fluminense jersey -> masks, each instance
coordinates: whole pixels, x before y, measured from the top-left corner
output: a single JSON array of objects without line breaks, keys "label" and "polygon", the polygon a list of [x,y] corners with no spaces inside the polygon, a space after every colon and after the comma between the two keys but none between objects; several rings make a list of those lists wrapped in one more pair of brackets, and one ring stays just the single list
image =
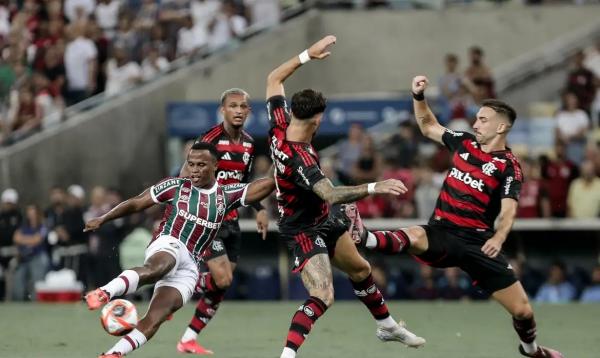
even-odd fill
[{"label": "fluminense jersey", "polygon": [[222,186],[217,183],[210,189],[195,188],[189,178],[166,178],[151,187],[150,193],[154,202],[169,205],[158,228],[154,233],[153,241],[164,234],[173,237],[184,243],[189,251],[196,260],[200,259],[201,254],[210,242],[216,237],[222,222],[229,211],[234,210],[241,205],[245,205],[244,200],[248,184],[240,183]]},{"label": "fluminense jersey", "polygon": [[279,221],[279,226],[284,228],[289,227],[298,228],[314,226],[323,222],[328,216],[328,204],[312,191],[312,186],[325,177],[320,168],[318,155],[310,143],[306,143],[287,141],[286,136],[286,130],[289,124],[290,116],[285,96],[273,96],[267,100],[267,111],[270,124],[269,143],[272,160],[275,166],[276,194],[280,216]]},{"label": "fluminense jersey", "polygon": [[[225,130],[223,122],[209,130],[199,137],[197,141],[207,142],[215,145],[220,154],[216,176],[219,184],[225,185],[243,182],[244,183],[249,181],[254,155],[254,139],[247,133],[242,130],[242,140],[238,143],[233,142]],[[224,221],[234,220],[238,218],[237,210],[233,210],[226,215]]]},{"label": "fluminense jersey", "polygon": [[523,179],[521,169],[517,159],[510,149],[488,153],[482,151],[474,136],[466,132],[455,132],[447,129],[442,138],[444,144],[448,147],[452,154],[452,165],[448,173],[437,201],[435,210],[430,220],[430,225],[443,225],[459,229],[473,230],[490,234],[494,232],[494,222],[500,211],[501,199],[510,198],[518,201]]}]

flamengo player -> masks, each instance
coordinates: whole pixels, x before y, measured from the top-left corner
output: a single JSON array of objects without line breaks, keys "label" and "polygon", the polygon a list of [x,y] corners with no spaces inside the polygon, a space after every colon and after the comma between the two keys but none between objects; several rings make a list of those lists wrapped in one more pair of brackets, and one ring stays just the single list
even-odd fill
[{"label": "flamengo player", "polygon": [[155,283],[155,291],[146,314],[139,322],[137,328],[118,341],[115,345],[99,358],[119,358],[138,348],[153,336],[167,317],[183,306],[193,294],[199,275],[197,265],[203,251],[217,235],[222,222],[228,213],[241,205],[259,202],[274,190],[274,179],[260,179],[248,184],[234,184],[220,187],[215,178],[218,152],[212,144],[200,142],[194,144],[188,154],[187,165],[190,174],[189,178],[167,178],[149,188],[139,195],[122,202],[105,215],[87,222],[85,231],[94,230],[106,222],[132,213],[141,211],[156,204],[166,204],[173,207],[169,216],[162,221],[152,241],[146,250],[144,266],[126,270],[107,284],[87,294],[85,299],[90,310],[98,309],[112,299],[119,296],[133,293],[142,285]]},{"label": "flamengo player", "polygon": [[[198,303],[193,317],[180,341],[177,345],[177,350],[181,353],[209,354],[213,352],[206,349],[196,342],[198,334],[208,323],[212,319],[224,297],[226,289],[231,285],[234,270],[238,262],[242,239],[238,219],[237,210],[231,210],[224,219],[218,235],[207,248],[203,255],[203,260],[208,268],[209,272],[201,272],[197,288],[203,295]],[[254,139],[242,129],[247,118],[250,113],[249,96],[247,92],[238,88],[233,88],[225,91],[221,96],[221,105],[220,110],[223,116],[223,122],[209,130],[198,139],[199,142],[207,142],[214,145],[220,154],[217,171],[217,180],[220,185],[248,182],[254,157]],[[257,210],[256,218],[258,231],[266,238],[268,226],[268,219],[266,211],[259,202],[251,206]],[[180,176],[185,177],[189,175],[188,170],[184,164]]]},{"label": "flamengo player", "polygon": [[[394,231],[380,231],[369,233],[365,231],[358,215],[350,217],[356,227],[354,240],[369,248],[390,254],[406,251],[425,263],[435,267],[459,267],[469,274],[475,283],[485,290],[512,315],[514,328],[521,340],[519,350],[522,355],[535,358],[559,358],[564,356],[559,352],[536,344],[536,325],[532,308],[521,284],[516,278],[512,268],[501,253],[502,246],[512,227],[517,210],[517,202],[523,178],[518,161],[506,145],[506,137],[516,118],[516,112],[509,105],[497,100],[484,100],[473,126],[475,135],[464,132],[453,132],[440,125],[423,98],[429,80],[423,76],[413,78],[412,86],[415,117],[423,135],[448,147],[452,154],[452,166],[445,180],[434,211],[428,225],[411,227]],[[357,212],[345,209],[346,213]],[[494,229],[496,218],[498,223]]]},{"label": "flamengo player", "polygon": [[294,357],[316,321],[333,304],[332,264],[346,273],[349,277],[357,297],[365,304],[377,322],[377,337],[384,341],[398,341],[412,347],[419,347],[425,343],[424,339],[414,335],[390,316],[382,295],[374,283],[369,263],[359,254],[345,226],[328,219],[328,203],[333,204],[353,201],[375,193],[398,195],[407,191],[402,182],[392,179],[386,181],[349,187],[335,187],[323,174],[319,166],[319,159],[311,143],[321,121],[327,103],[321,93],[308,89],[293,94],[290,117],[282,83],[303,64],[312,59],[323,59],[329,56],[328,48],[336,42],[335,36],[327,36],[299,55],[282,64],[270,73],[267,80],[267,106],[270,124],[269,142],[276,175],[278,209],[280,213],[279,225],[280,237],[286,241],[294,256],[295,272],[300,271],[303,283],[310,296],[300,307],[293,316],[281,358]]}]

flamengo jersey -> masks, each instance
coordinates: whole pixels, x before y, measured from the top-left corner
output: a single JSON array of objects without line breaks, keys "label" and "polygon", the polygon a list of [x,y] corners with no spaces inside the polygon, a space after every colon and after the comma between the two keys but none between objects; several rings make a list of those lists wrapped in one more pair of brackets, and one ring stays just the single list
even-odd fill
[{"label": "flamengo jersey", "polygon": [[280,216],[279,226],[284,228],[289,227],[295,229],[317,225],[323,222],[328,216],[328,204],[312,191],[312,186],[325,177],[319,166],[319,159],[312,145],[308,143],[286,141],[286,129],[290,120],[290,116],[285,96],[273,96],[267,100],[267,111],[270,124],[269,137],[270,155],[275,166],[276,194]]},{"label": "flamengo jersey", "polygon": [[[220,158],[218,162],[217,172],[216,176],[219,184],[225,185],[243,182],[248,182],[254,157],[254,140],[247,132],[243,131],[241,141],[238,143],[233,142],[224,128],[223,122],[209,130],[199,137],[197,141],[207,142],[215,145],[220,154]],[[225,217],[224,221],[235,220],[238,218],[237,210],[233,210]]]},{"label": "flamengo jersey", "polygon": [[429,225],[443,225],[461,229],[474,230],[490,234],[494,232],[494,222],[500,211],[501,199],[508,198],[518,200],[523,180],[521,169],[516,158],[509,149],[502,151],[487,153],[482,151],[474,136],[466,132],[455,132],[447,129],[442,138],[443,142],[452,153],[452,165],[448,173],[437,201],[435,210],[430,220]]},{"label": "flamengo jersey", "polygon": [[201,254],[210,242],[216,237],[222,222],[229,211],[234,210],[241,205],[245,205],[244,200],[248,184],[241,183],[222,186],[217,183],[210,189],[202,189],[193,186],[191,180],[187,178],[166,178],[149,188],[154,203],[169,205],[158,228],[154,233],[153,241],[164,234],[176,238],[185,244],[188,250],[196,260],[200,259]]}]

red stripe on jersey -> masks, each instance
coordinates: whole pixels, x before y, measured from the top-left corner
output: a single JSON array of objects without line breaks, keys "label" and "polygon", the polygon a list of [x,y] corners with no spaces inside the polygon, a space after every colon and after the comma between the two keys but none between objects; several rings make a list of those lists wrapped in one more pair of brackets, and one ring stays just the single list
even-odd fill
[{"label": "red stripe on jersey", "polygon": [[[492,189],[495,189],[499,184],[498,180],[493,176],[489,176],[483,173],[482,169],[476,166],[469,163],[460,157],[458,153],[455,151],[453,162],[456,168],[465,173],[469,173],[473,178],[478,179],[482,179],[486,186],[488,186]],[[493,164],[499,164],[497,161]]]},{"label": "red stripe on jersey", "polygon": [[276,117],[276,122],[279,127],[285,127],[286,123],[285,115],[284,110],[282,107],[278,107],[280,108],[275,109],[274,113]]},{"label": "red stripe on jersey", "polygon": [[277,185],[281,188],[289,189],[293,189],[295,188],[295,184],[287,180],[277,177]]},{"label": "red stripe on jersey", "polygon": [[218,170],[232,170],[245,171],[246,167],[246,166],[247,165],[242,162],[238,162],[229,160],[219,160],[218,163]]},{"label": "red stripe on jersey", "polygon": [[217,142],[216,146],[219,152],[227,152],[239,154],[244,154],[242,153],[246,152],[245,148],[242,143],[238,144],[218,144]]},{"label": "red stripe on jersey", "polygon": [[451,187],[456,190],[462,193],[473,196],[483,204],[486,205],[490,202],[490,197],[486,193],[478,191],[477,189],[471,187],[459,180],[453,177],[448,176],[446,179],[446,183]]},{"label": "red stripe on jersey", "polygon": [[446,191],[442,190],[440,194],[440,199],[447,203],[451,206],[461,210],[465,210],[472,211],[477,213],[481,213],[485,212],[485,208],[480,207],[472,203],[467,202],[459,200],[454,198]]},{"label": "red stripe on jersey", "polygon": [[495,158],[490,154],[482,151],[480,148],[476,147],[472,144],[473,140],[463,140],[463,144],[470,154],[474,156],[478,159],[484,162],[493,162],[498,169],[503,172],[506,168],[506,163],[502,163],[501,161],[492,159]]},{"label": "red stripe on jersey", "polygon": [[463,217],[455,214],[448,213],[436,208],[434,212],[435,216],[438,216],[447,220],[448,220],[456,225],[463,227],[470,228],[475,228],[488,229],[488,225],[481,221],[480,220]]},{"label": "red stripe on jersey", "polygon": [[505,154],[505,156],[511,163],[513,167],[515,176],[515,180],[519,181],[523,181],[523,177],[520,165],[517,158],[515,156],[512,152],[509,152]]},{"label": "red stripe on jersey", "polygon": [[304,234],[303,232],[302,236],[303,235],[306,245],[307,249],[306,253],[310,252],[313,248],[313,244],[309,237]]},{"label": "red stripe on jersey", "polygon": [[216,137],[222,134],[223,130],[223,126],[221,124],[214,127],[202,137],[201,141],[204,142],[209,142],[213,141]]},{"label": "red stripe on jersey", "polygon": [[315,163],[314,159],[310,156],[310,154],[306,152],[302,144],[293,144],[293,146],[296,151],[300,156],[305,166],[310,166],[315,164]]}]

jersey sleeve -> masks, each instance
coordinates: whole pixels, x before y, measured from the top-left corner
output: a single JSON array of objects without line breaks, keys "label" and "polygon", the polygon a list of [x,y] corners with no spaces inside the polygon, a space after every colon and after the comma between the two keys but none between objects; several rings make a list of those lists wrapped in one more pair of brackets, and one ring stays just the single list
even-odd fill
[{"label": "jersey sleeve", "polygon": [[475,136],[467,132],[457,132],[446,128],[442,136],[442,140],[445,146],[452,152],[457,150],[462,144],[463,140],[475,140]]},{"label": "jersey sleeve", "polygon": [[307,190],[311,190],[315,184],[326,177],[323,173],[315,159],[303,148],[297,145],[294,149],[294,155],[291,159],[292,171],[292,178],[295,183],[302,188]]},{"label": "jersey sleeve", "polygon": [[235,209],[241,206],[249,206],[245,202],[246,195],[249,184],[247,183],[236,183],[234,184],[226,185],[222,187],[222,188],[227,199],[227,204],[226,211],[230,211]]},{"label": "jersey sleeve", "polygon": [[171,202],[174,197],[177,190],[181,184],[185,180],[182,178],[177,178],[169,177],[171,178],[166,178],[152,186],[151,185],[150,192],[153,201],[158,204]]},{"label": "jersey sleeve", "polygon": [[510,198],[518,201],[519,199],[522,186],[523,178],[520,167],[516,164],[512,164],[506,169],[504,177],[501,183],[501,199]]},{"label": "jersey sleeve", "polygon": [[267,101],[267,110],[269,123],[271,131],[285,131],[289,124],[291,118],[289,112],[287,101],[285,97],[280,95],[270,97]]}]

